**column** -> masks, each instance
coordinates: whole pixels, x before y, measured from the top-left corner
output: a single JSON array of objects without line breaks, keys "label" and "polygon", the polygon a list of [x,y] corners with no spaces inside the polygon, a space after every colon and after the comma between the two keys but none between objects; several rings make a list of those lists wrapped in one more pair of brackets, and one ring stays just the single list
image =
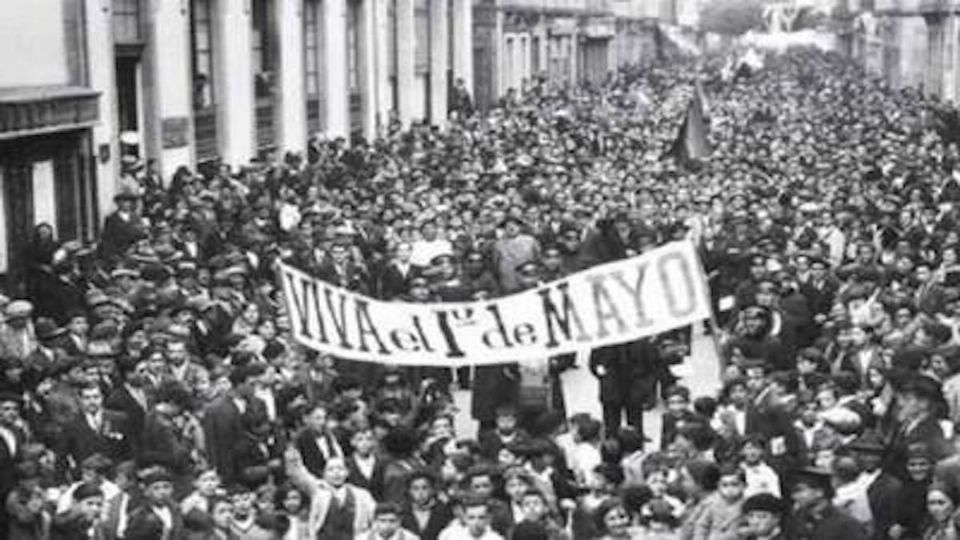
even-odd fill
[{"label": "column", "polygon": [[455,79],[462,78],[465,82],[467,88],[472,89],[474,85],[473,46],[473,0],[453,0],[453,28],[451,29],[453,42],[453,71]]},{"label": "column", "polygon": [[942,96],[943,57],[944,19],[937,13],[924,18],[926,25],[926,40],[927,50],[926,63],[923,80],[925,94],[931,96]]},{"label": "column", "polygon": [[306,148],[307,133],[306,120],[305,72],[304,65],[303,12],[301,0],[274,0],[275,18],[278,30],[276,37],[278,47],[276,71],[277,77],[275,100],[275,115],[277,144],[281,151],[303,152]]},{"label": "column", "polygon": [[[85,0],[85,33],[87,40],[87,70],[89,86],[100,93],[100,120],[92,129],[92,141],[95,153],[99,157],[95,160],[96,168],[96,203],[99,217],[105,216],[114,209],[113,197],[118,187],[119,167],[119,147],[117,143],[117,123],[114,45],[112,38],[112,17],[109,0]],[[110,158],[105,162],[99,159],[100,148],[104,146],[108,147]]]},{"label": "column", "polygon": [[960,20],[955,13],[949,13],[943,21],[943,50],[942,65],[943,73],[942,77],[943,91],[942,97],[946,100],[950,100],[957,102],[958,97],[957,70],[957,66],[960,61],[960,51],[958,51],[958,39],[960,39]]},{"label": "column", "polygon": [[919,16],[903,16],[898,18],[900,26],[900,86],[907,86],[918,87],[924,83],[927,50],[926,27],[924,19]]},{"label": "column", "polygon": [[372,5],[372,10],[374,18],[375,32],[374,38],[375,42],[374,52],[375,56],[374,82],[375,86],[377,109],[375,113],[376,132],[378,136],[385,132],[389,122],[390,112],[394,106],[390,80],[391,61],[390,54],[390,45],[389,41],[391,34],[387,2],[382,0],[368,0]]},{"label": "column", "polygon": [[333,138],[340,137],[349,138],[349,104],[347,70],[347,42],[346,35],[347,13],[346,0],[322,0],[323,16],[323,68],[320,75],[324,96],[324,105],[325,131],[328,137]]},{"label": "column", "polygon": [[430,14],[430,107],[429,116],[432,124],[442,128],[446,125],[448,104],[448,70],[449,32],[448,5],[447,0],[430,0],[429,6]]},{"label": "column", "polygon": [[192,127],[192,90],[189,9],[179,3],[162,0],[152,0],[149,4],[148,56],[144,60],[144,79],[150,95],[148,100],[145,95],[145,116],[155,116],[146,123],[152,130],[146,137],[150,155],[159,157],[159,170],[164,181],[168,181],[180,165],[192,166],[194,162],[194,139]]},{"label": "column", "polygon": [[415,68],[416,45],[414,0],[397,0],[396,6],[397,30],[396,34],[397,62],[398,109],[400,121],[404,127],[409,126],[414,117],[417,106],[415,102],[419,94],[415,88],[416,81]]},{"label": "column", "polygon": [[224,163],[234,167],[246,165],[254,155],[255,132],[253,73],[251,36],[252,30],[250,3],[244,0],[217,0],[214,14],[215,24],[217,89],[219,104],[217,119],[217,129],[219,150]]},{"label": "column", "polygon": [[360,5],[359,36],[358,34],[360,55],[359,62],[359,75],[362,99],[361,108],[363,120],[363,135],[368,140],[374,140],[377,135],[377,119],[380,108],[379,103],[378,77],[376,72],[377,66],[378,43],[377,36],[376,6],[377,0],[362,0]]}]

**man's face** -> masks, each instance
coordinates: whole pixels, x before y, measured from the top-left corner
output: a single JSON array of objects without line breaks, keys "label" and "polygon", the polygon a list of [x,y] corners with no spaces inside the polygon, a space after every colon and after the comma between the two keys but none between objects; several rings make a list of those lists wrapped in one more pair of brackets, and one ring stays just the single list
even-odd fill
[{"label": "man's face", "polygon": [[464,514],[464,522],[470,534],[479,537],[487,530],[489,522],[489,514],[486,506],[473,506],[465,509]]},{"label": "man's face", "polygon": [[497,428],[500,433],[509,434],[515,430],[517,422],[516,417],[511,414],[501,414],[497,416],[496,421]]},{"label": "man's face", "polygon": [[374,525],[377,532],[382,538],[390,538],[400,529],[400,519],[398,515],[390,513],[380,515],[376,516]]},{"label": "man's face", "polygon": [[330,484],[335,487],[343,486],[346,483],[348,475],[348,471],[344,461],[340,458],[333,458],[328,461],[324,469],[324,479]]},{"label": "man's face", "polygon": [[4,401],[0,403],[0,424],[7,426],[11,426],[17,423],[19,419],[19,407],[14,401]]},{"label": "man's face", "polygon": [[151,501],[155,503],[163,503],[171,500],[173,493],[173,486],[171,482],[168,481],[152,482],[145,490],[144,495]]},{"label": "man's face", "polygon": [[167,343],[166,352],[166,356],[167,360],[174,365],[179,366],[183,364],[187,359],[188,355],[185,344],[179,341],[171,341]]},{"label": "man's face", "polygon": [[360,430],[351,439],[351,445],[355,451],[360,455],[365,456],[369,455],[373,451],[375,444],[372,430]]},{"label": "man's face", "polygon": [[234,511],[234,507],[232,503],[228,501],[218,501],[212,510],[211,515],[215,527],[220,530],[226,530],[230,527]]},{"label": "man's face", "polygon": [[470,482],[470,488],[472,493],[480,497],[487,497],[491,496],[494,490],[494,486],[492,478],[487,475],[479,475],[472,478]]},{"label": "man's face", "polygon": [[82,389],[80,397],[81,406],[85,413],[90,414],[95,414],[101,412],[103,401],[103,397],[100,389],[96,387]]},{"label": "man's face", "polygon": [[92,522],[99,518],[103,503],[103,497],[89,497],[78,502],[77,506],[80,514],[83,518],[85,522]]},{"label": "man's face", "polygon": [[779,517],[775,514],[771,512],[754,510],[746,514],[746,519],[749,530],[752,534],[758,537],[765,537],[769,536],[776,530],[779,525]]},{"label": "man's face", "polygon": [[823,491],[805,483],[798,483],[792,490],[791,495],[796,509],[801,510],[812,507],[823,499]]},{"label": "man's face", "polygon": [[411,482],[409,490],[409,495],[411,499],[415,504],[424,505],[428,504],[432,500],[434,491],[430,481],[424,478],[420,478]]},{"label": "man's face", "polygon": [[532,521],[539,521],[547,514],[547,508],[543,498],[541,496],[533,494],[529,494],[524,496],[521,503],[521,507],[527,520]]},{"label": "man's face", "polygon": [[322,433],[325,429],[327,417],[327,413],[325,409],[321,408],[316,408],[304,417],[304,422],[307,428],[316,433]]}]

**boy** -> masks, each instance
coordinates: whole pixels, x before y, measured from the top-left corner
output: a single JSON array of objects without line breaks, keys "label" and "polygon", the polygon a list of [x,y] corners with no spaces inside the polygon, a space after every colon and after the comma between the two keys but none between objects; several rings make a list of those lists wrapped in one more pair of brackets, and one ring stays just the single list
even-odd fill
[{"label": "boy", "polygon": [[397,503],[378,503],[374,511],[374,520],[372,530],[361,534],[357,535],[356,540],[419,540],[418,536],[401,527],[401,508]]},{"label": "boy", "polygon": [[348,483],[369,490],[376,500],[381,500],[383,491],[384,473],[384,463],[376,454],[376,442],[372,428],[368,427],[360,427],[350,436],[350,445],[353,451],[347,459],[347,465],[349,473]]},{"label": "boy", "polygon": [[739,531],[742,521],[742,506],[746,484],[743,470],[733,464],[726,464],[721,467],[717,492],[711,495],[705,506],[704,510],[694,523],[694,537],[709,540],[732,540],[738,538]]},{"label": "boy", "polygon": [[764,460],[766,441],[762,435],[752,434],[747,436],[741,445],[740,452],[741,460],[740,467],[744,472],[746,483],[744,497],[748,498],[759,493],[768,493],[780,498],[781,490],[779,475]]},{"label": "boy", "polygon": [[491,517],[487,503],[484,499],[468,495],[461,504],[462,509],[460,518],[453,523],[439,535],[439,540],[504,540],[503,536],[494,531],[491,527]]},{"label": "boy", "polygon": [[674,439],[678,429],[683,423],[691,421],[697,417],[690,407],[690,391],[687,387],[676,385],[669,388],[665,391],[665,397],[667,408],[662,417],[661,444],[661,450],[665,450],[670,441]]}]

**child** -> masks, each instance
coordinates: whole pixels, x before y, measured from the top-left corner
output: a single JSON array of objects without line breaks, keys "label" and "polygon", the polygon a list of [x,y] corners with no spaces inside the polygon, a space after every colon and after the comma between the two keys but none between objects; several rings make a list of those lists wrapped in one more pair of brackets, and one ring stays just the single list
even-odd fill
[{"label": "child", "polygon": [[682,515],[685,509],[683,502],[669,494],[668,490],[671,481],[669,468],[659,460],[649,460],[645,467],[645,485],[649,488],[651,496],[651,500],[641,507],[641,517],[648,520],[653,514],[653,505],[656,504],[662,506],[661,502],[665,503],[672,509],[671,513],[678,518]]},{"label": "child", "polygon": [[742,504],[744,499],[745,481],[745,475],[742,469],[733,464],[726,464],[720,467],[720,477],[717,491],[710,496],[703,511],[694,524],[694,538],[709,540],[737,540],[742,519]]},{"label": "child", "polygon": [[690,390],[683,386],[676,385],[669,388],[665,391],[665,397],[667,405],[667,409],[663,414],[662,419],[661,442],[661,450],[666,450],[667,446],[673,439],[678,429],[683,423],[688,422],[694,419],[696,415],[690,408]]},{"label": "child", "polygon": [[211,468],[200,471],[193,483],[194,487],[194,491],[187,496],[180,504],[182,514],[186,517],[193,512],[198,512],[202,514],[208,514],[211,512],[210,501],[215,495],[222,494],[220,487],[220,479],[216,470]]},{"label": "child", "polygon": [[758,434],[752,434],[747,436],[741,445],[740,454],[742,460],[740,466],[744,472],[746,483],[744,498],[761,493],[768,493],[780,498],[781,493],[779,475],[764,460],[765,447],[766,442],[763,436]]},{"label": "child", "polygon": [[647,540],[677,540],[679,537],[677,530],[677,526],[678,520],[670,504],[663,500],[654,500],[648,503],[650,514],[646,519],[646,529],[644,532],[643,538]]}]

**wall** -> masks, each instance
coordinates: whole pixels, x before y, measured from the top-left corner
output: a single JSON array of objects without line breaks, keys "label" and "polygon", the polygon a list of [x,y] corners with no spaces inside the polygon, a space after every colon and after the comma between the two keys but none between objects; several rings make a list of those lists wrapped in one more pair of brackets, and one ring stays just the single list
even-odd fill
[{"label": "wall", "polygon": [[0,64],[0,87],[68,84],[69,80],[66,49],[63,0],[2,0],[2,13],[0,17],[0,51],[4,51],[2,64]]}]

